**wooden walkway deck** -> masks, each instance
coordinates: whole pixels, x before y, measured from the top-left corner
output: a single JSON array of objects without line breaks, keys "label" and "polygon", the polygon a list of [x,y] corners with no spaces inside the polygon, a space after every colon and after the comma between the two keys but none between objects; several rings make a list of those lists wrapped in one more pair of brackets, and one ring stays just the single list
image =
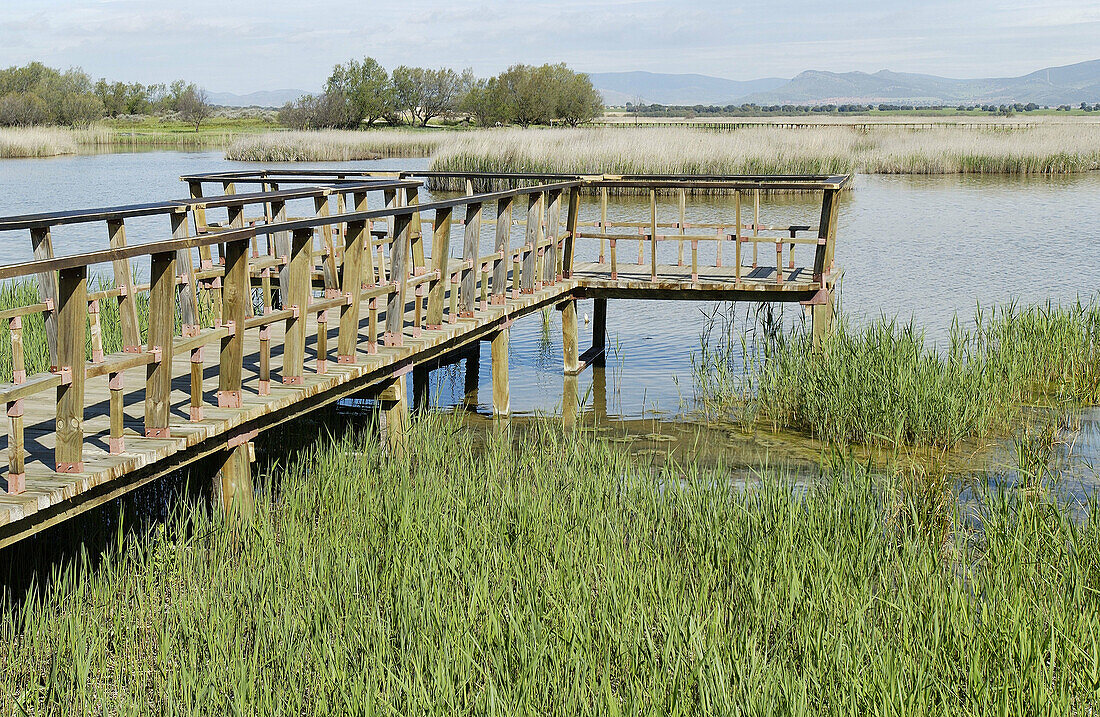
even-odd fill
[{"label": "wooden walkway deck", "polygon": [[[407,372],[485,339],[493,342],[493,411],[508,415],[507,346],[510,323],[550,305],[563,309],[564,371],[570,374],[601,358],[608,298],[797,301],[812,305],[823,327],[837,270],[830,265],[837,193],[845,178],[805,180],[825,196],[813,266],[775,268],[784,261],[780,247],[774,266],[695,266],[639,264],[576,261],[580,188],[594,178],[467,196],[420,206],[410,177],[248,175],[190,177],[193,199],[134,207],[0,218],[0,230],[30,229],[37,261],[0,268],[0,279],[39,278],[42,303],[6,309],[15,360],[13,382],[0,387],[8,406],[6,493],[0,493],[0,548],[210,455],[219,457],[227,506],[234,493],[250,492],[249,442],[256,434],[335,400],[366,392],[380,396],[401,427]],[[48,239],[51,225],[104,221],[110,227],[111,249],[72,257],[54,257]],[[45,316],[54,371],[22,377],[22,318],[36,312]],[[131,247],[125,246],[124,219],[158,213],[172,216],[173,240]],[[99,310],[102,302],[119,302],[124,343],[138,344],[119,354],[103,356]],[[597,299],[592,352],[578,357],[575,299]],[[105,261],[113,262],[120,291],[86,292],[87,268]],[[497,203],[494,254],[479,256],[483,206]],[[525,195],[528,199],[522,246],[512,248],[512,204]],[[128,260],[151,259],[149,286],[133,285]],[[312,200],[315,216],[288,220],[285,201]],[[454,222],[465,259],[452,258],[452,209],[466,208],[461,224]],[[148,328],[137,327],[134,299],[148,296]],[[79,382],[71,364],[87,343],[92,347]],[[725,178],[751,192],[767,186],[761,179]],[[647,240],[655,253],[660,236],[654,208]],[[386,208],[366,210],[367,192],[382,193]],[[199,304],[214,306],[215,317],[199,330]],[[213,182],[223,186],[225,195],[203,199],[202,186]],[[743,238],[739,227],[729,237],[735,242],[762,242],[758,230]],[[224,226],[206,220],[215,207],[229,211]],[[236,186],[256,180],[261,192],[236,195]],[[248,206],[262,208],[263,215],[246,223]],[[560,224],[562,196],[569,197],[565,227]],[[289,191],[275,184],[308,184]],[[603,219],[602,236],[615,229]],[[623,238],[640,239],[635,227]],[[171,260],[171,274],[157,274]],[[169,353],[157,341],[171,341]]]}]

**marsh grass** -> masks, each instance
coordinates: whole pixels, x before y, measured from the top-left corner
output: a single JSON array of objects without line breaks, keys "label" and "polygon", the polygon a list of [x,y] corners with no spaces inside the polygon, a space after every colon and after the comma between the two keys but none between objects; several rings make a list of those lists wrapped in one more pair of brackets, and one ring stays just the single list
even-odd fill
[{"label": "marsh grass", "polygon": [[839,458],[822,484],[796,490],[781,472],[765,471],[746,493],[730,487],[722,472],[682,466],[657,472],[608,443],[540,424],[511,440],[478,434],[435,415],[414,424],[406,458],[388,456],[369,433],[322,440],[288,465],[274,468],[253,523],[237,531],[199,506],[183,510],[166,528],[143,537],[122,537],[110,556],[80,572],[63,568],[0,619],[0,696],[16,714],[590,714],[657,713],[911,714],[1092,713],[1100,681],[1100,537],[1094,524],[1079,526],[1046,503],[1018,494],[992,495],[980,508],[981,531],[951,530],[941,545],[914,519],[900,520],[890,486],[879,487],[863,467]]},{"label": "marsh grass", "polygon": [[706,348],[694,368],[703,403],[710,410],[730,415],[747,425],[765,425],[800,430],[826,442],[952,447],[964,438],[1012,434],[1022,423],[1024,407],[1036,405],[1061,409],[1100,402],[1100,306],[1095,301],[1064,306],[1046,304],[978,311],[970,327],[954,322],[945,346],[929,345],[915,325],[883,319],[855,329],[841,318],[834,333],[816,348],[805,326],[790,333],[773,329],[760,332],[755,339],[740,338],[740,351],[732,338],[721,338]]},{"label": "marsh grass", "polygon": [[427,156],[437,149],[452,132],[442,131],[381,130],[359,131],[326,130],[322,131],[298,131],[266,133],[241,137],[231,144],[226,151],[226,159],[241,161],[279,162],[300,161],[343,161],[399,157]]}]

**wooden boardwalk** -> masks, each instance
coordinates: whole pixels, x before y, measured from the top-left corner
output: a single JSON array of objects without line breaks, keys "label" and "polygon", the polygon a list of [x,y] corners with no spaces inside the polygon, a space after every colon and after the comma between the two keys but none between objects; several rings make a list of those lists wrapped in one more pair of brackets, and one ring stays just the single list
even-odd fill
[{"label": "wooden boardwalk", "polygon": [[[40,303],[4,309],[14,355],[11,382],[2,386],[9,419],[5,493],[0,493],[0,546],[7,545],[203,458],[216,455],[221,470],[215,480],[227,507],[251,505],[250,440],[257,434],[333,401],[366,393],[382,400],[394,450],[400,450],[407,407],[405,377],[414,367],[430,364],[485,339],[492,342],[494,413],[509,414],[507,367],[508,332],[512,322],[550,305],[563,310],[564,372],[573,373],[602,358],[608,298],[799,301],[814,308],[815,330],[827,328],[837,271],[831,261],[838,193],[848,178],[615,178],[548,178],[546,183],[419,204],[417,177],[288,172],[191,176],[191,199],[117,208],[0,218],[0,230],[30,230],[36,261],[0,267],[0,280],[38,279]],[[701,183],[754,193],[753,221],[694,237],[684,215],[684,192]],[[818,226],[764,227],[759,218],[760,191],[797,182],[824,195]],[[627,181],[652,192],[649,224],[607,222],[607,191],[601,192],[600,220],[580,221],[581,192]],[[49,229],[64,224],[106,222],[109,249],[73,256],[54,256]],[[23,321],[33,313],[44,316],[52,370],[26,376]],[[127,247],[124,222],[133,216],[169,217],[172,239]],[[583,356],[577,354],[576,298],[596,298],[593,348]],[[734,243],[737,263],[700,266],[697,246],[700,240]],[[672,222],[657,222],[656,191],[681,191],[680,216]],[[617,238],[650,247],[650,263],[617,263]],[[88,291],[89,266],[113,263],[115,288]],[[679,242],[683,264],[657,264],[657,246],[662,241]],[[793,266],[793,241],[813,245],[806,265]],[[759,244],[774,250],[772,266],[747,262]],[[124,351],[104,353],[104,335],[119,330]],[[102,324],[106,303],[117,309],[118,328]],[[148,284],[135,284],[133,268],[147,260]],[[304,218],[289,214],[288,202],[312,208]],[[223,191],[216,197],[202,196],[212,183]],[[369,209],[367,197],[377,194],[382,208]],[[217,210],[226,210],[225,222],[212,220]],[[483,237],[496,251],[483,254]],[[800,241],[799,231],[818,235]]]}]

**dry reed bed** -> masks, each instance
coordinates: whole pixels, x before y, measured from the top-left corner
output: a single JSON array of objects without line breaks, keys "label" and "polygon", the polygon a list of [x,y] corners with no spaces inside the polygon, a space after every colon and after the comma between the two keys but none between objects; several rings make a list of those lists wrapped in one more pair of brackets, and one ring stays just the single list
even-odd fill
[{"label": "dry reed bed", "polygon": [[231,160],[269,162],[306,161],[345,161],[399,157],[426,156],[435,151],[450,133],[398,130],[364,131],[329,130],[325,131],[307,131],[273,132],[238,138],[226,151],[226,158]]},{"label": "dry reed bed", "polygon": [[417,153],[431,154],[433,170],[461,172],[536,172],[633,174],[648,173],[819,173],[834,174],[851,172],[935,174],[946,173],[1047,174],[1084,172],[1100,168],[1100,131],[1087,124],[1044,124],[1034,127],[1009,130],[947,127],[919,130],[885,126],[867,130],[842,125],[795,129],[762,126],[721,133],[689,128],[659,128],[501,129],[423,133],[402,131],[269,133],[241,139],[226,152],[229,159],[260,161],[346,160],[377,155],[406,156]]}]

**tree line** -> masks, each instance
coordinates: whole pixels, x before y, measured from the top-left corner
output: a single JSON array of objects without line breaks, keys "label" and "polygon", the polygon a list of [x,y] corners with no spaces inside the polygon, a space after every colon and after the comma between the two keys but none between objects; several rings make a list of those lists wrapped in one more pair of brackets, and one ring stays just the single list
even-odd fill
[{"label": "tree line", "polygon": [[551,124],[556,122],[573,126],[601,116],[604,102],[586,74],[574,72],[563,64],[535,66],[518,64],[491,78],[477,78],[470,69],[459,72],[449,68],[432,69],[402,65],[389,72],[372,57],[335,65],[322,93],[304,97],[283,107],[279,113],[280,124],[300,129],[371,127],[380,122],[395,125],[406,123],[426,126],[431,119],[440,118],[447,120],[468,119],[482,126]]},{"label": "tree line", "polygon": [[85,72],[77,68],[61,71],[33,61],[25,66],[13,66],[0,70],[0,126],[63,125],[77,127],[87,126],[106,117],[114,118],[125,115],[166,115],[172,112],[183,121],[199,126],[213,112],[205,92],[194,84],[181,80],[166,84],[145,85],[138,83],[108,82],[105,78],[94,82]]}]

